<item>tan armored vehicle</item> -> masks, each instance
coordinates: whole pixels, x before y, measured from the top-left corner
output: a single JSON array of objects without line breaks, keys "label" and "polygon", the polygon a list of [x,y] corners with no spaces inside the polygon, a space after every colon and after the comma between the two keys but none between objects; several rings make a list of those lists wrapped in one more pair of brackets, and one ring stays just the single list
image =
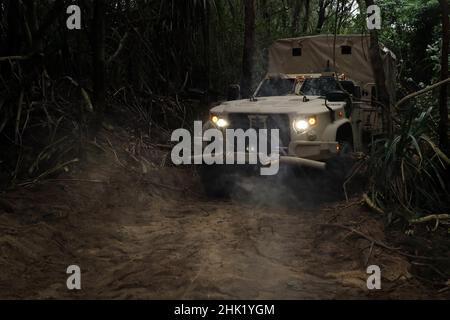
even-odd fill
[{"label": "tan armored vehicle", "polygon": [[[375,83],[369,58],[369,37],[364,35],[339,35],[334,42],[334,35],[312,36],[277,40],[269,49],[269,60],[268,73],[259,85],[251,99],[235,100],[224,102],[210,110],[210,120],[203,129],[214,127],[223,130],[256,128],[279,129],[279,162],[323,170],[331,168],[344,155],[354,151],[363,151],[374,137],[382,133],[381,108],[375,103],[376,97]],[[204,166],[201,175],[207,191],[211,194],[225,194],[232,181],[224,177],[230,169],[226,166],[216,165]],[[383,60],[387,78],[387,87],[391,89],[392,99],[394,94],[394,55],[383,47]]]}]

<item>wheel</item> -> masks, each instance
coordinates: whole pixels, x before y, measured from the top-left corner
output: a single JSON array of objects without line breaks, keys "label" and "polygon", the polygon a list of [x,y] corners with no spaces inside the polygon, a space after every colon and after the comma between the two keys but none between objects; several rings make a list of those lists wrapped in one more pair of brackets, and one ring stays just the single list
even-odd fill
[{"label": "wheel", "polygon": [[331,158],[326,162],[326,168],[330,176],[334,181],[340,185],[342,185],[348,177],[352,169],[354,164],[354,160],[352,156],[353,146],[351,142],[347,141],[339,141],[338,143],[340,147],[339,149],[339,153]]},{"label": "wheel", "polygon": [[212,165],[202,165],[199,169],[199,176],[205,192],[208,197],[221,198],[229,197],[231,194],[235,185],[235,180],[232,175],[223,171],[220,167]]},{"label": "wheel", "polygon": [[346,156],[350,155],[353,151],[353,144],[349,141],[347,141],[343,140],[345,141],[338,141],[339,149],[339,155],[342,156]]}]

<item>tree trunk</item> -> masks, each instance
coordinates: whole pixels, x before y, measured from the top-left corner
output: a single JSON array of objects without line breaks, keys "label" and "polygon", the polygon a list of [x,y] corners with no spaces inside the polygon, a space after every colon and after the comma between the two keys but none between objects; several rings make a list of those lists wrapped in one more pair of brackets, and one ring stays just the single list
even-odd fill
[{"label": "tree trunk", "polygon": [[305,12],[302,25],[302,33],[305,35],[308,29],[308,25],[310,13],[310,0],[305,0],[304,4],[305,8]]},{"label": "tree trunk", "polygon": [[[391,105],[390,96],[387,89],[386,84],[386,77],[383,65],[379,43],[378,38],[378,34],[375,28],[374,30],[369,30],[370,36],[369,55],[370,59],[375,80],[376,87],[377,91],[377,99],[379,103],[381,103],[383,110],[383,129],[386,134],[390,136],[392,132],[391,109]],[[365,0],[366,6],[367,7],[374,4],[374,0]]]},{"label": "tree trunk", "polygon": [[[438,133],[439,131],[439,142],[441,149],[446,152],[450,151],[448,131],[448,116],[449,118],[448,109],[448,84],[443,84],[440,89],[439,102],[439,111],[440,117]],[[441,73],[440,77],[442,81],[448,78],[448,71],[449,41],[449,7],[448,0],[440,0],[440,4],[442,15],[442,41],[441,64]]]},{"label": "tree trunk", "polygon": [[2,52],[5,56],[14,55],[20,55],[20,45],[21,41],[20,28],[20,19],[19,21],[20,14],[19,1],[15,0],[9,0],[8,4],[7,19],[8,26],[6,38],[7,47],[1,50],[6,52]]},{"label": "tree trunk", "polygon": [[203,38],[205,66],[204,65],[205,71],[206,103],[209,104],[209,98],[211,86],[210,67],[211,67],[210,56],[210,4],[207,0],[205,3],[205,13],[203,17]]},{"label": "tree trunk", "polygon": [[255,0],[244,0],[245,19],[244,24],[245,28],[244,33],[244,45],[243,54],[242,69],[241,88],[241,92],[243,97],[248,97],[251,95],[252,85],[252,78],[254,62],[255,40]]},{"label": "tree trunk", "polygon": [[60,16],[65,14],[65,10],[68,4],[68,0],[58,0],[60,1],[55,1],[53,5],[48,12],[46,16],[40,19],[42,22],[37,30],[35,34],[32,35],[33,43],[33,50],[36,51],[42,50],[42,43],[46,34],[48,30]]},{"label": "tree trunk", "polygon": [[266,39],[270,39],[271,37],[271,14],[268,7],[268,1],[266,0],[261,0],[260,2],[260,6],[259,8],[262,14],[262,16],[264,23],[265,29],[264,27],[265,33],[265,35],[264,35]]},{"label": "tree trunk", "polygon": [[301,12],[301,5],[300,1],[296,0],[293,5],[292,14],[291,33],[292,36],[294,37],[298,36],[298,31],[299,19]]},{"label": "tree trunk", "polygon": [[316,27],[316,33],[320,33],[322,29],[323,25],[325,21],[326,5],[326,0],[319,0],[318,19]]},{"label": "tree trunk", "polygon": [[93,30],[92,40],[93,54],[93,83],[95,116],[94,123],[94,132],[98,130],[100,127],[105,109],[106,89],[105,81],[106,79],[105,46],[105,12],[106,8],[105,4],[105,0],[95,0],[94,5]]},{"label": "tree trunk", "polygon": [[[0,47],[0,56],[11,56],[18,55],[22,54],[20,45],[21,43],[20,25],[19,21],[20,13],[19,2],[16,0],[10,0],[4,2],[3,10],[7,9],[6,10],[6,18],[8,27],[6,31],[6,38],[4,43],[2,40],[2,44]],[[12,65],[8,63],[0,63],[0,72],[2,76],[6,79],[10,79],[12,76]]]}]

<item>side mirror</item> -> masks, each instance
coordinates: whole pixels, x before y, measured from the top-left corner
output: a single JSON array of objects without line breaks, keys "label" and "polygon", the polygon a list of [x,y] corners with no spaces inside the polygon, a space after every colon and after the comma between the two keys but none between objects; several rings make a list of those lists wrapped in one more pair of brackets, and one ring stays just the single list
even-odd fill
[{"label": "side mirror", "polygon": [[343,102],[347,100],[348,99],[348,95],[342,91],[331,91],[326,94],[326,100],[332,102]]},{"label": "side mirror", "polygon": [[228,86],[227,95],[227,101],[237,100],[240,99],[241,94],[240,91],[240,86],[237,84],[233,84]]},{"label": "side mirror", "polygon": [[343,91],[356,97],[357,95],[356,91],[358,87],[359,86],[356,86],[354,82],[349,80],[343,80],[339,81],[340,86]]}]

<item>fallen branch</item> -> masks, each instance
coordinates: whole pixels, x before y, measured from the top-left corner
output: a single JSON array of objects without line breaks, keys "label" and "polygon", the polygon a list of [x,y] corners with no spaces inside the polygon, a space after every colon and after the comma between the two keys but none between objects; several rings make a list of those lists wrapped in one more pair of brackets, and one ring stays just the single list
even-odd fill
[{"label": "fallen branch", "polygon": [[369,197],[365,192],[363,195],[363,199],[368,206],[375,211],[380,214],[384,214],[384,211],[375,204]]},{"label": "fallen branch", "polygon": [[129,36],[129,34],[130,33],[126,32],[120,41],[117,49],[112,56],[108,59],[107,63],[108,65],[110,64],[117,59],[117,58],[122,52],[125,47],[125,44]]},{"label": "fallen branch", "polygon": [[90,179],[63,179],[57,178],[59,179],[46,179],[41,182],[47,181],[52,182],[79,182],[96,183],[101,183],[108,184],[108,182],[100,180]]},{"label": "fallen branch", "polygon": [[111,142],[107,136],[106,139],[109,145],[111,150],[114,155],[116,160],[122,167],[126,168],[126,167],[120,160]]},{"label": "fallen branch", "polygon": [[444,279],[448,279],[448,275],[444,274],[444,273],[434,266],[426,263],[413,262],[411,263],[418,266],[422,266],[427,267],[434,271],[440,276]]},{"label": "fallen branch", "polygon": [[433,220],[437,220],[437,221],[441,220],[445,220],[450,219],[450,214],[432,214],[434,215],[430,215],[420,218],[411,220],[410,223],[414,224],[428,222]]},{"label": "fallen branch", "polygon": [[403,256],[414,259],[429,260],[434,261],[439,260],[450,261],[450,257],[433,257],[414,255],[406,253],[401,251],[397,248],[391,247],[380,241],[375,239],[370,236],[365,234],[358,230],[344,225],[338,224],[321,224],[320,227],[332,227],[339,228],[350,231],[355,234],[367,240],[376,245],[389,251],[395,252]]},{"label": "fallen branch", "polygon": [[25,60],[30,59],[30,56],[7,56],[3,57],[0,57],[0,62],[6,61],[19,60]]},{"label": "fallen branch", "polygon": [[431,215],[424,217],[420,218],[411,220],[410,222],[411,224],[424,223],[430,221],[435,220],[435,225],[432,231],[436,231],[439,226],[440,220],[446,220],[450,219],[450,215],[448,214],[433,214],[435,215]]},{"label": "fallen branch", "polygon": [[162,144],[156,144],[150,143],[149,145],[156,148],[171,150],[173,147],[172,145]]},{"label": "fallen branch", "polygon": [[397,109],[408,100],[412,98],[423,94],[446,83],[449,82],[450,82],[450,78],[448,78],[446,79],[436,83],[416,92],[410,94],[406,96],[396,103],[395,107]]},{"label": "fallen branch", "polygon": [[18,186],[26,186],[37,183],[38,182],[45,177],[67,166],[67,165],[79,162],[79,159],[77,158],[71,160],[58,165],[55,167],[43,173],[34,179],[33,180],[18,184]]},{"label": "fallen branch", "polygon": [[369,262],[370,259],[372,254],[375,243],[373,242],[371,242],[371,243],[368,255],[365,261],[365,264],[363,265],[368,266]]}]

